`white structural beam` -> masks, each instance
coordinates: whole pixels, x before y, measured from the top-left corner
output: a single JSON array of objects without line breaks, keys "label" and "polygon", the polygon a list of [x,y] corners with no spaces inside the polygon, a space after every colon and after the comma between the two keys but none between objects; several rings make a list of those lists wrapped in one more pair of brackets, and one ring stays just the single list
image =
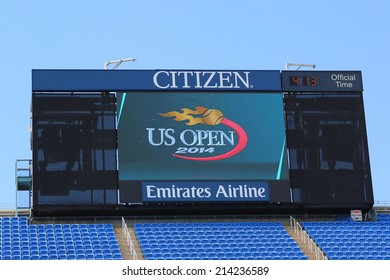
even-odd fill
[{"label": "white structural beam", "polygon": [[286,63],[286,70],[291,70],[288,68],[293,67],[298,67],[294,70],[298,70],[302,67],[306,67],[313,68],[313,69],[317,66],[314,64],[310,64],[294,63]]},{"label": "white structural beam", "polygon": [[112,69],[115,69],[119,67],[121,63],[125,62],[129,62],[129,61],[133,62],[138,58],[126,58],[124,59],[114,60],[106,61],[104,64],[104,69],[106,70],[110,64],[115,64]]}]

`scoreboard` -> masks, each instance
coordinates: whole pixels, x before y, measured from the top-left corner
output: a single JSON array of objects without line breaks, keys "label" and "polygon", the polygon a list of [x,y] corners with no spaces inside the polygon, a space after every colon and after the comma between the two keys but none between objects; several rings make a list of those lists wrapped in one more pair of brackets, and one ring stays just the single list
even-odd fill
[{"label": "scoreboard", "polygon": [[172,211],[221,211],[225,209],[243,213],[345,210],[372,207],[373,199],[363,103],[361,71],[288,71],[266,70],[203,70],[159,69],[152,70],[33,70],[32,75],[32,141],[34,177],[33,205],[36,213],[77,207],[78,211],[131,211],[159,213],[168,207]]}]

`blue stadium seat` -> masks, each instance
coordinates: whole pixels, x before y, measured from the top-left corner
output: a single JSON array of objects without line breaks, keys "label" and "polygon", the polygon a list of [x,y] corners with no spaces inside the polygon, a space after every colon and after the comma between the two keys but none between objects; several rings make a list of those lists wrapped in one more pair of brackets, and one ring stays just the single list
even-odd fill
[{"label": "blue stadium seat", "polygon": [[[273,252],[279,251],[283,252],[285,247],[300,249],[292,238],[288,234],[280,223],[270,223],[247,222],[243,223],[169,223],[169,226],[163,223],[147,224],[136,224],[134,227],[136,235],[139,240],[141,247],[147,259],[149,250],[162,253],[165,259],[175,258],[186,259],[260,259],[260,251],[275,247]],[[171,255],[160,249],[169,248]],[[274,258],[280,258],[287,256],[282,253],[282,257],[275,254]],[[149,228],[153,228],[157,234],[147,230]],[[268,246],[259,246],[266,242]],[[259,239],[261,235],[265,239]],[[174,236],[174,242],[171,240]],[[159,240],[158,244],[155,238]],[[156,244],[159,246],[152,246]]]},{"label": "blue stadium seat", "polygon": [[[331,260],[333,256],[330,252],[336,248],[340,248],[349,253],[346,257],[349,259],[373,259],[377,254],[381,254],[383,258],[388,255],[385,251],[386,242],[385,240],[386,236],[385,232],[390,229],[390,225],[386,223],[380,222],[380,218],[378,222],[361,222],[357,223],[349,220],[348,221],[326,222],[328,223],[309,222],[301,223],[307,232],[323,250],[325,254],[329,254]],[[331,241],[318,239],[320,236],[317,231],[312,229],[319,224],[327,232],[331,230],[335,231],[334,227],[338,227],[337,233],[341,243],[332,243]]]},{"label": "blue stadium seat", "polygon": [[[106,255],[109,259],[113,258],[113,251],[116,259],[120,259],[122,256],[111,224],[102,224],[99,227],[101,231],[98,236],[95,224],[84,224],[80,226],[77,224],[46,224],[34,225],[28,224],[27,218],[20,218],[14,217],[12,218],[0,219],[1,228],[0,233],[0,248],[1,258],[12,259],[21,259],[26,260],[31,259],[35,260],[44,259],[86,259],[86,250],[88,250],[88,258],[92,258],[90,254],[101,249],[99,244],[92,245],[91,241],[94,235],[105,241],[112,250]],[[90,228],[90,232],[84,230]],[[83,235],[80,234],[83,229]]]}]

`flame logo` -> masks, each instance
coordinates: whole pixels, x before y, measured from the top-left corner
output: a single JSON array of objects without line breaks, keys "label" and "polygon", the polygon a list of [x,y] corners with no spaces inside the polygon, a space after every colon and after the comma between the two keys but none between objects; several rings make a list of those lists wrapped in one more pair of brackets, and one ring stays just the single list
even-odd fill
[{"label": "flame logo", "polygon": [[223,114],[220,110],[214,109],[210,109],[198,106],[193,110],[186,108],[181,109],[182,113],[176,111],[172,111],[162,114],[163,113],[158,114],[164,117],[173,117],[175,121],[185,121],[185,125],[192,126],[197,124],[216,125],[220,124],[224,118]]},{"label": "flame logo", "polygon": [[188,160],[199,161],[212,161],[225,159],[233,156],[241,152],[246,146],[248,141],[248,137],[245,131],[241,126],[234,122],[224,117],[223,113],[219,110],[215,109],[210,109],[198,106],[193,110],[186,108],[181,109],[182,113],[176,111],[172,111],[165,113],[160,113],[158,114],[164,117],[173,117],[175,121],[185,121],[185,125],[192,126],[197,124],[214,125],[224,125],[232,129],[237,133],[238,141],[236,146],[230,151],[220,155],[208,157],[191,157],[175,154],[173,156],[184,159]]}]

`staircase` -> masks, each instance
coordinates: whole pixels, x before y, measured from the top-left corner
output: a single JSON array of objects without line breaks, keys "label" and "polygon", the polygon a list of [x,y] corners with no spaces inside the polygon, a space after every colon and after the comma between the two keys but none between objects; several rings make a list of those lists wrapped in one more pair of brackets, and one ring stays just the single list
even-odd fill
[{"label": "staircase", "polygon": [[[291,217],[289,223],[285,222],[284,221],[283,226],[285,229],[295,241],[298,245],[304,254],[307,256],[308,260],[323,260],[327,259],[324,255],[320,248],[316,245],[302,228],[298,222],[293,218]],[[293,227],[294,223],[296,228]]]},{"label": "staircase", "polygon": [[310,260],[316,260],[316,257],[315,252],[313,249],[311,253],[310,250],[307,243],[306,245],[301,238],[296,232],[295,234],[294,228],[293,228],[288,225],[289,226],[284,225],[285,230],[286,230],[295,241],[303,252],[307,257]]},{"label": "staircase", "polygon": [[[122,231],[122,228],[115,228],[114,230],[118,240],[118,243],[120,247],[122,254],[124,260],[133,260],[133,256],[130,252],[129,246],[127,242],[126,238]],[[137,255],[138,260],[143,260],[144,258],[140,247],[135,235],[134,230],[132,227],[128,228],[131,239],[132,242]]]}]

